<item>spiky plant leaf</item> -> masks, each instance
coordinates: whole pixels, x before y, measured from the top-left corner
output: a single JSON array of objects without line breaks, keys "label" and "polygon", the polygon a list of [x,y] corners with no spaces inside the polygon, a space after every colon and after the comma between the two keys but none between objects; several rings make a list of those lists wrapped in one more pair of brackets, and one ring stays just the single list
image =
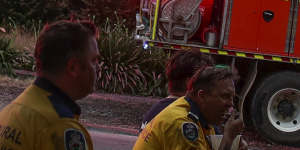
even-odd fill
[{"label": "spiky plant leaf", "polygon": [[[100,40],[98,40],[99,51],[101,56],[99,64],[98,81],[98,88],[106,92],[133,94],[146,95],[148,96],[153,94],[153,96],[166,96],[164,95],[158,95],[154,93],[162,93],[160,92],[155,92],[157,87],[165,87],[165,80],[161,78],[159,82],[152,76],[147,74],[154,72],[161,75],[164,70],[164,66],[165,54],[158,52],[143,51],[141,48],[137,47],[137,44],[133,36],[124,25],[122,21],[120,21],[114,24],[108,20],[101,29],[100,32]],[[166,89],[159,89],[159,91],[166,91]],[[161,83],[161,86],[156,84]]]}]

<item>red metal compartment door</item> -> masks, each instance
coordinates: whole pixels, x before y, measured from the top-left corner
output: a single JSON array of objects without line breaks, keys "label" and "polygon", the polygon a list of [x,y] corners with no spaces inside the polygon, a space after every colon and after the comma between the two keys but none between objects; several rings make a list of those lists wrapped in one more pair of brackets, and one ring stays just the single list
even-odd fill
[{"label": "red metal compartment door", "polygon": [[[294,49],[291,49],[290,52],[290,56],[293,57],[300,57],[300,19],[299,21],[300,17],[300,15],[299,6],[297,12],[298,11],[299,12],[295,15],[299,15],[297,16],[297,20],[294,21],[297,21],[296,32],[294,45]],[[299,5],[299,3],[297,3],[298,7]]]},{"label": "red metal compartment door", "polygon": [[291,0],[260,0],[261,4],[261,9],[259,12],[260,23],[259,28],[259,52],[266,54],[279,55],[288,55],[289,39],[290,31],[288,26],[290,14]]},{"label": "red metal compartment door", "polygon": [[223,46],[226,48],[243,50],[253,52],[257,52],[257,38],[258,24],[259,18],[258,14],[259,8],[259,2],[262,0],[234,0],[233,3],[231,19],[229,33],[228,41],[228,45]]}]

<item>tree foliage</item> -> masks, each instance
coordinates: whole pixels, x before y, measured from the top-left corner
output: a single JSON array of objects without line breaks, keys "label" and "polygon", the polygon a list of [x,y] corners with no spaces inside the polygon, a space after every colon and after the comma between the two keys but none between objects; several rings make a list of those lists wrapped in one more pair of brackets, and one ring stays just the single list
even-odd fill
[{"label": "tree foliage", "polygon": [[33,24],[31,24],[32,20],[42,20],[43,23],[53,21],[59,18],[66,18],[70,12],[68,8],[69,3],[65,0],[4,0],[0,1],[0,24],[8,23],[9,22],[14,21],[15,24],[29,27]]}]

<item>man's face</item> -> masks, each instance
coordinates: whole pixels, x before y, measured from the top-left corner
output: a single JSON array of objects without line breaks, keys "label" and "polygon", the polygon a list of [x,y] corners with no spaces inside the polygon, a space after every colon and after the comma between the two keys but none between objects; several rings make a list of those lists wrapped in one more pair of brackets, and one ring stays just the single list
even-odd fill
[{"label": "man's face", "polygon": [[215,86],[211,88],[210,92],[206,93],[203,94],[203,98],[205,99],[204,106],[203,114],[208,123],[217,125],[222,123],[224,120],[224,115],[233,105],[233,100],[235,93],[235,89],[233,81],[231,78],[229,78],[224,80],[216,81]]},{"label": "man's face", "polygon": [[79,89],[80,94],[83,97],[91,93],[95,90],[96,82],[96,76],[97,78],[96,72],[98,61],[99,55],[98,46],[95,38],[93,37],[94,38],[89,38],[89,39],[86,52],[81,61],[81,70],[78,77]]}]

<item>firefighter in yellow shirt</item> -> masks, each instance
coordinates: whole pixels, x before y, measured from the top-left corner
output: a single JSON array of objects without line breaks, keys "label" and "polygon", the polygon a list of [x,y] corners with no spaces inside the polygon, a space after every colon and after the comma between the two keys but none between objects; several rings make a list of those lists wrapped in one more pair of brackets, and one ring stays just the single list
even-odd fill
[{"label": "firefighter in yellow shirt", "polygon": [[[233,99],[235,92],[232,76],[232,74],[229,68],[207,67],[201,67],[193,76],[188,83],[187,92],[185,96],[178,99],[167,107],[148,123],[145,129],[140,134],[134,146],[133,150],[208,150],[212,149],[211,141],[207,138],[215,133],[211,125],[217,125],[222,123],[224,114],[233,106]],[[230,149],[233,141],[236,136],[242,128],[242,121],[239,119],[234,119],[231,117],[228,121],[225,126],[223,138],[218,149]]]},{"label": "firefighter in yellow shirt", "polygon": [[35,55],[37,70],[37,78],[33,84],[26,88],[24,92],[8,105],[0,111],[0,150],[92,150],[93,147],[90,136],[86,129],[77,121],[80,114],[80,108],[74,101],[84,97],[95,89],[97,59],[99,55],[98,48],[96,41],[96,35],[97,31],[95,25],[89,22],[58,21],[45,27],[41,33],[36,44]]}]

